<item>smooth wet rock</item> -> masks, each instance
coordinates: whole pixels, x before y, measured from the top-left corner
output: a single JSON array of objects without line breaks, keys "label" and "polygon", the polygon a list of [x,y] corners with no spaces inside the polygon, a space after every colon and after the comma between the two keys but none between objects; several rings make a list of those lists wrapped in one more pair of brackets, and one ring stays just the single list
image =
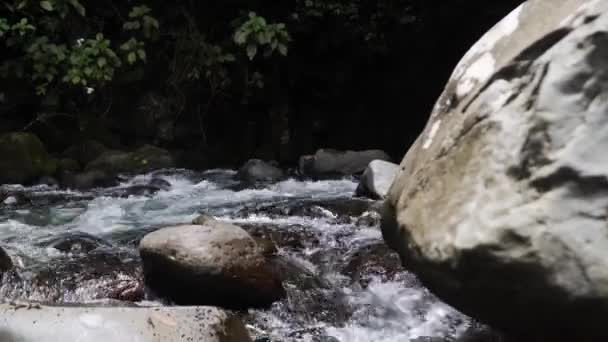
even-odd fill
[{"label": "smooth wet rock", "polygon": [[125,198],[131,196],[151,196],[158,192],[162,190],[161,188],[151,185],[147,185],[142,184],[138,185],[134,185],[123,187],[119,187],[103,191],[103,196],[116,197],[121,197]]},{"label": "smooth wet rock", "polygon": [[350,276],[354,281],[358,281],[364,287],[368,285],[372,280],[380,278],[384,281],[392,280],[396,273],[403,271],[398,255],[387,246],[380,242],[361,247],[344,256],[346,262],[344,267],[342,273]]},{"label": "smooth wet rock", "polygon": [[[247,231],[251,236],[264,257],[271,257],[275,255],[278,250],[276,245],[272,239],[269,236],[258,231],[253,233]],[[212,221],[217,222],[217,221],[213,216],[205,214],[201,214],[191,221],[193,225],[205,225],[212,222]]]},{"label": "smooth wet rock", "polygon": [[253,183],[258,182],[273,182],[278,181],[284,178],[286,176],[282,170],[271,163],[267,162],[257,159],[252,159],[245,163],[239,170],[237,174],[237,177],[247,182]]},{"label": "smooth wet rock", "polygon": [[264,204],[257,206],[246,207],[240,210],[236,215],[240,217],[247,217],[251,215],[262,215],[274,218],[285,216],[297,216],[335,220],[342,222],[348,222],[365,214],[366,212],[375,210],[372,202],[366,199],[356,198],[345,198],[341,199],[315,200],[296,202],[273,204]]},{"label": "smooth wet rock", "polygon": [[100,238],[84,233],[77,232],[73,233],[66,233],[38,243],[39,246],[49,247],[57,249],[59,251],[66,253],[87,253],[98,248],[111,246],[111,244]]},{"label": "smooth wet rock", "polygon": [[275,301],[284,297],[285,293],[278,275],[272,273],[261,250],[250,235],[238,226],[210,219],[202,225],[179,226],[160,229],[145,236],[140,243],[140,254],[142,258],[146,283],[153,291],[162,297],[168,298],[181,305],[215,305],[227,308],[238,309],[268,307]]},{"label": "smooth wet rock", "polygon": [[393,181],[399,170],[399,165],[381,160],[373,160],[368,166],[360,178],[359,184],[356,190],[356,195],[368,197],[376,199],[384,199],[388,194],[389,189]]},{"label": "smooth wet rock", "polygon": [[336,176],[347,176],[362,173],[372,160],[379,160],[390,161],[390,157],[386,152],[379,150],[349,151],[342,151],[330,149],[320,149],[313,155],[301,156],[299,163],[299,172],[303,175],[315,178],[320,178]]},{"label": "smooth wet rock", "polygon": [[50,176],[54,174],[57,168],[57,162],[49,156],[44,146],[38,137],[30,133],[18,132],[16,133],[7,133],[0,135],[0,184],[12,183],[15,184],[22,184],[32,182],[44,176]]},{"label": "smooth wet rock", "polygon": [[431,290],[457,309],[508,334],[516,341],[608,341],[608,227],[605,220],[608,203],[608,86],[608,2],[577,0],[531,0],[515,11],[485,35],[466,55],[456,69],[435,107],[425,130],[403,159],[401,171],[391,188],[382,226],[385,240],[398,251],[407,269],[415,271]]},{"label": "smooth wet rock", "polygon": [[217,308],[209,307],[156,307],[148,308],[126,307],[62,307],[23,303],[24,304],[0,304],[0,340],[8,342],[75,342],[79,341],[96,342],[174,342],[193,341],[216,342],[247,342],[251,340],[242,322],[233,314]]},{"label": "smooth wet rock", "polygon": [[161,178],[160,178],[154,177],[156,178],[152,178],[148,184],[150,186],[155,187],[161,190],[166,191],[170,190],[171,188],[171,183]]}]

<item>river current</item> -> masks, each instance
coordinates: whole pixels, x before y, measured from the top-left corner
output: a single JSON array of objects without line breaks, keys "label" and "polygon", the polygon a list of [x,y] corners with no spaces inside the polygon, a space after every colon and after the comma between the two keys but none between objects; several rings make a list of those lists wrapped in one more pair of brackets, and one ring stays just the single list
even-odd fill
[{"label": "river current", "polygon": [[[0,297],[11,300],[27,300],[58,304],[141,305],[170,305],[147,295],[132,298],[133,302],[123,302],[129,293],[128,289],[141,282],[141,269],[137,248],[138,241],[148,232],[161,227],[187,223],[202,213],[240,225],[254,235],[273,241],[278,246],[277,261],[288,276],[284,283],[288,296],[268,310],[251,310],[243,317],[255,341],[313,341],[368,342],[453,341],[482,328],[468,318],[440,301],[421,285],[414,275],[402,269],[397,256],[384,245],[379,227],[378,202],[352,197],[358,183],[353,179],[314,181],[290,179],[278,183],[246,185],[234,179],[235,172],[228,170],[197,172],[185,170],[166,170],[125,178],[119,187],[80,192],[59,190],[48,186],[23,187],[18,185],[2,186],[3,199],[0,208],[0,243],[12,258],[17,267],[16,271],[4,275],[0,289]],[[157,192],[146,191],[145,185],[153,179],[163,179],[169,186]]]}]

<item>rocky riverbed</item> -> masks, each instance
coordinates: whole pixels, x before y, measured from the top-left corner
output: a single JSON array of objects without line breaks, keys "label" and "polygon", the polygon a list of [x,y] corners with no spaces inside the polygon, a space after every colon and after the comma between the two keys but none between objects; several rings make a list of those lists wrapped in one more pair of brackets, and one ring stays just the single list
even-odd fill
[{"label": "rocky riverbed", "polygon": [[67,305],[138,306],[173,306],[172,301],[157,297],[144,286],[141,262],[137,247],[143,235],[166,226],[189,223],[202,213],[242,227],[258,241],[267,242],[274,266],[283,274],[286,297],[268,308],[239,312],[255,341],[449,341],[462,339],[484,328],[440,301],[422,287],[414,275],[402,269],[398,256],[384,245],[379,228],[378,202],[353,196],[358,182],[351,178],[316,181],[289,178],[276,182],[241,182],[231,170],[190,171],[186,170],[165,170],[124,178],[118,187],[93,189],[85,192],[61,190],[48,186],[25,187],[6,185],[2,187],[3,201],[0,210],[0,241],[16,267],[3,275],[0,296],[12,302],[28,301]]}]

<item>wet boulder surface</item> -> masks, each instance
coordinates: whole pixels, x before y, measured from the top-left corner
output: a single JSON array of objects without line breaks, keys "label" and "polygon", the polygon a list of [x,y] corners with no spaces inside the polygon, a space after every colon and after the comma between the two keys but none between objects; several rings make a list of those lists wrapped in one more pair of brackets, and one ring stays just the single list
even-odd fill
[{"label": "wet boulder surface", "polygon": [[391,188],[382,226],[385,241],[399,252],[406,267],[415,272],[434,293],[464,312],[506,332],[515,340],[600,341],[608,338],[604,317],[608,314],[608,254],[604,213],[607,203],[607,161],[604,156],[607,140],[608,107],[606,82],[608,53],[608,4],[604,1],[564,0],[560,1],[532,1],[521,6],[493,28],[467,53],[456,69],[437,103],[425,130],[401,162],[401,170]]}]

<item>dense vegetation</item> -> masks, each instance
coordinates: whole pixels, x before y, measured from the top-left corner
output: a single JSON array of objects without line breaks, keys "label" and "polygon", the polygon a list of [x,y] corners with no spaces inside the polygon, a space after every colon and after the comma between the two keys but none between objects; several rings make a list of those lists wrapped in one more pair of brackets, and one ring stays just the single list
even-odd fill
[{"label": "dense vegetation", "polygon": [[[471,23],[462,22],[463,29],[471,31],[445,65],[429,71],[414,63],[427,60],[430,54],[448,54],[440,42],[448,42],[452,32],[438,32],[437,29],[462,20],[450,12],[453,6],[461,6],[463,13],[475,7],[458,0],[447,6],[444,1],[398,0],[294,0],[278,2],[243,1],[233,0],[217,3],[207,3],[190,0],[170,2],[156,0],[126,1],[46,0],[8,0],[0,4],[0,130],[30,130],[41,136],[51,150],[60,151],[77,141],[96,139],[110,146],[129,146],[150,142],[174,149],[203,150],[221,156],[224,162],[255,156],[292,161],[295,155],[326,145],[345,148],[384,147],[399,137],[398,132],[382,132],[387,126],[374,122],[382,117],[400,116],[399,123],[409,122],[418,130],[441,84],[457,58],[478,35],[517,1],[504,1]],[[412,137],[401,136],[396,148],[403,150]],[[423,77],[434,80],[432,93]],[[409,105],[402,103],[406,94],[414,102]]]}]

